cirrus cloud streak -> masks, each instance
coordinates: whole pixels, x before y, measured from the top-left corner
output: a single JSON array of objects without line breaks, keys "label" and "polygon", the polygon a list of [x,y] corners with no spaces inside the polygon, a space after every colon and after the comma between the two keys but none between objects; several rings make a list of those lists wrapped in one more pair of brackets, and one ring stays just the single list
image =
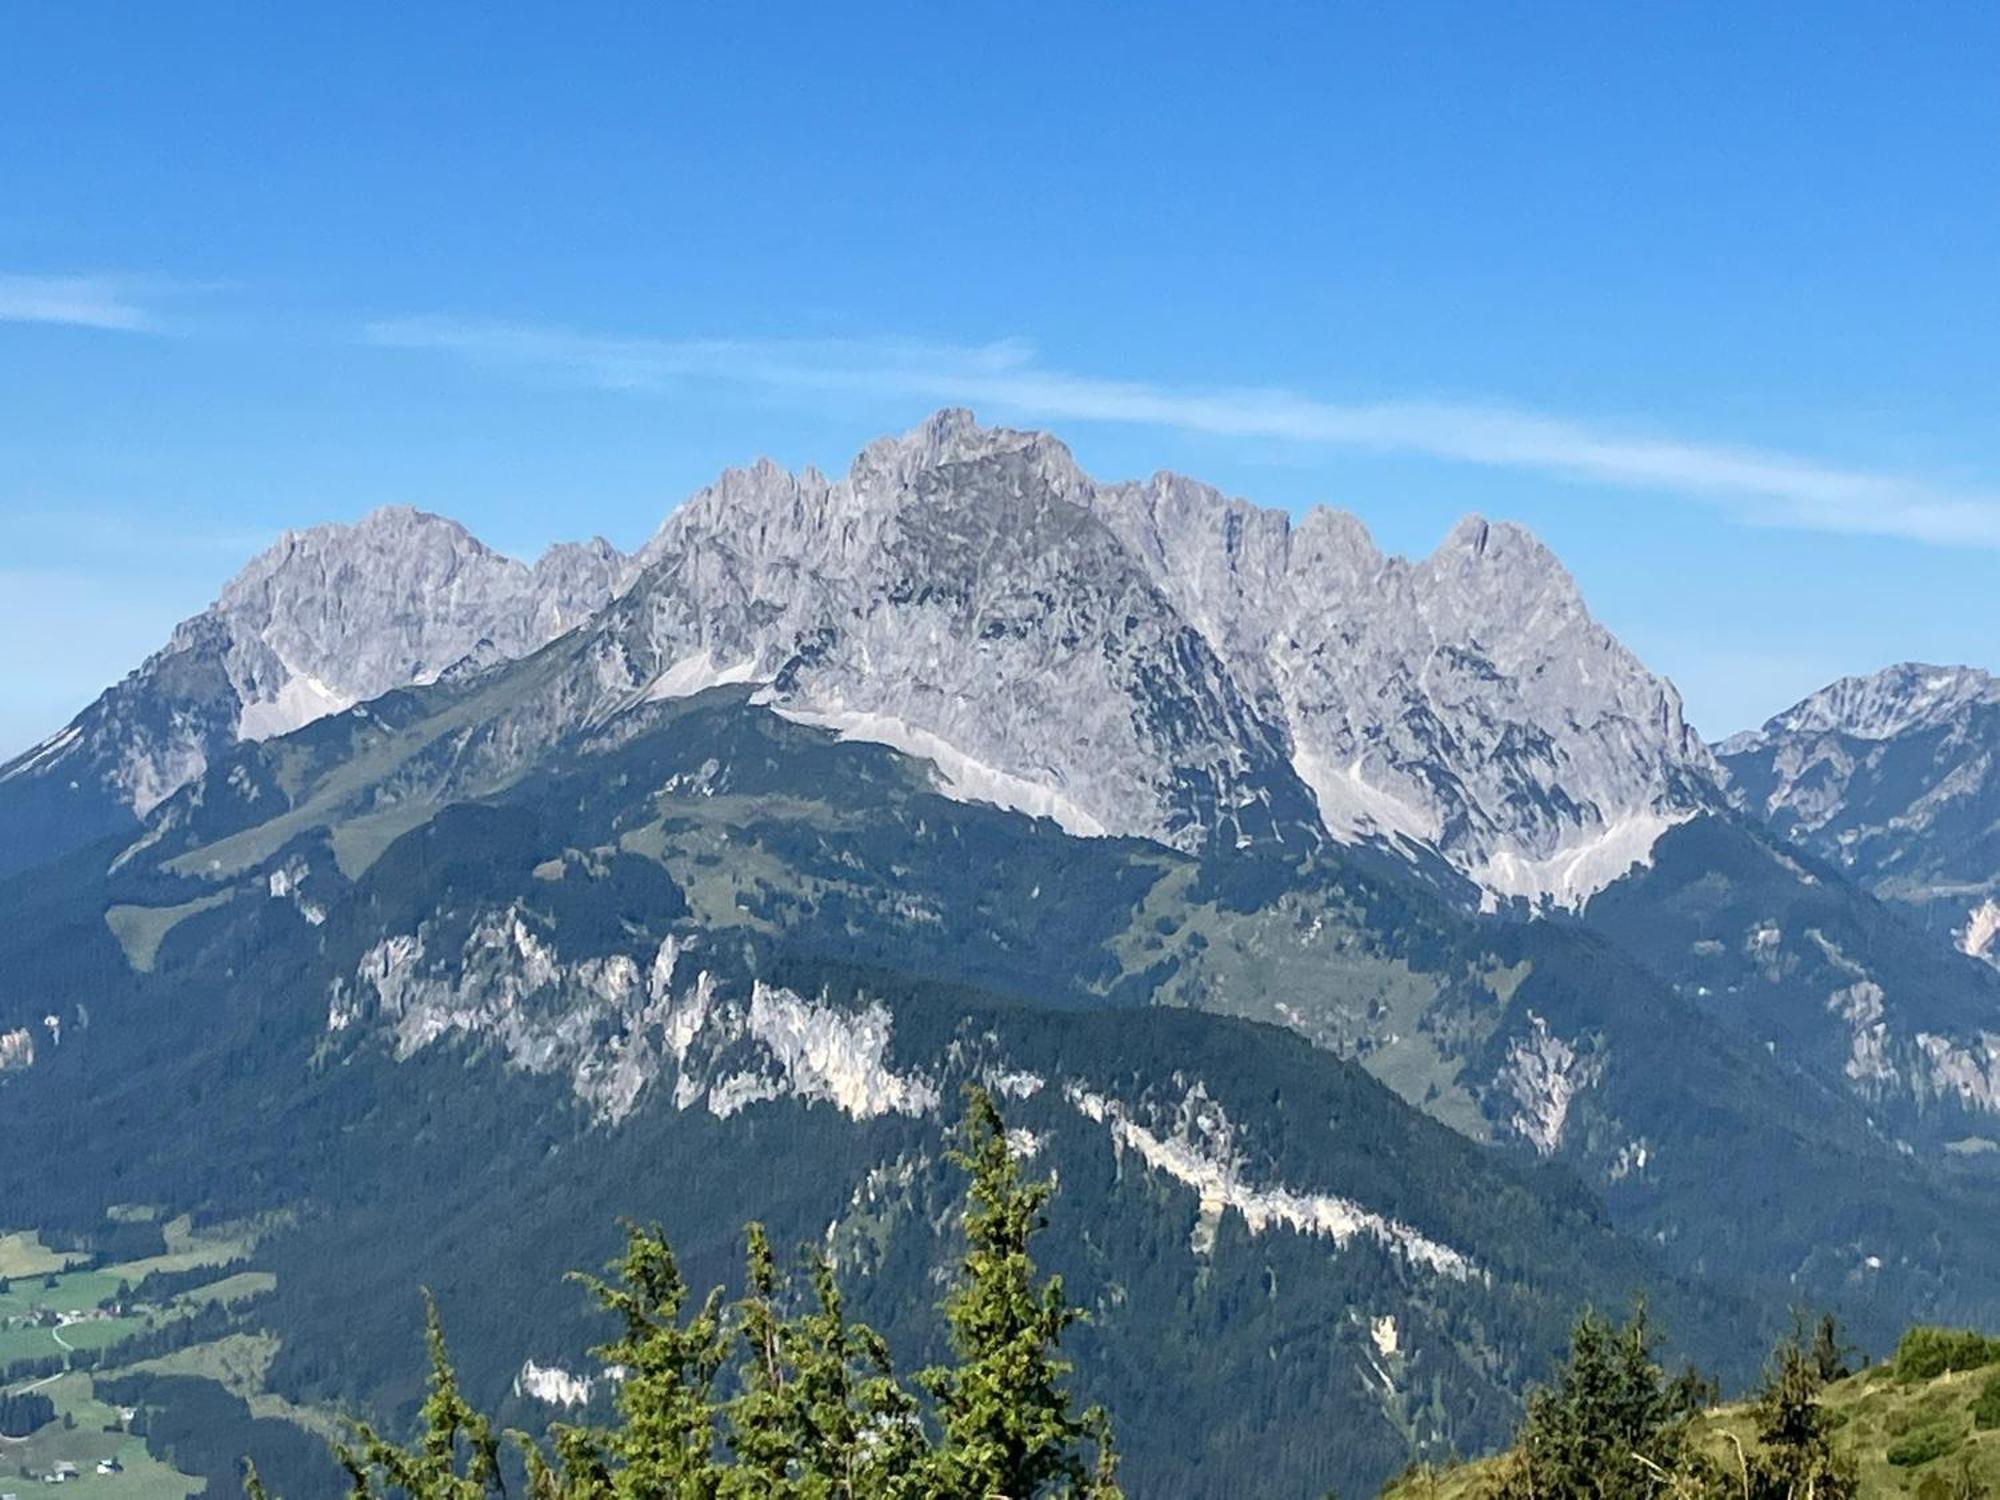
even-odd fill
[{"label": "cirrus cloud streak", "polygon": [[1702,500],[1749,524],[1900,538],[1944,546],[2000,548],[2000,495],[1955,491],[1906,477],[1828,465],[1784,453],[1606,430],[1587,423],[1496,405],[1414,400],[1338,404],[1271,387],[1190,388],[1091,376],[1048,367],[1020,340],[967,347],[900,340],[683,340],[597,336],[537,325],[408,317],[369,324],[363,337],[375,345],[448,354],[476,365],[620,391],[667,392],[695,383],[730,384],[782,392],[865,395],[992,407],[1037,420],[1123,423],[1233,438],[1269,439],[1544,473]]},{"label": "cirrus cloud streak", "polygon": [[102,275],[43,275],[0,273],[0,322],[43,323],[130,332],[158,331],[154,316],[133,300],[142,283],[133,278]]}]

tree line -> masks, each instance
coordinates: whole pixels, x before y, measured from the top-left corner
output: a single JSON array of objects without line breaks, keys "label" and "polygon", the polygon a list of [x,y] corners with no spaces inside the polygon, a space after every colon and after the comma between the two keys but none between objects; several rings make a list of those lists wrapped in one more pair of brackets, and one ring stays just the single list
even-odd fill
[{"label": "tree line", "polygon": [[0,1391],[0,1436],[18,1438],[27,1436],[55,1419],[56,1413],[52,1399],[44,1394],[28,1392],[9,1394]]}]

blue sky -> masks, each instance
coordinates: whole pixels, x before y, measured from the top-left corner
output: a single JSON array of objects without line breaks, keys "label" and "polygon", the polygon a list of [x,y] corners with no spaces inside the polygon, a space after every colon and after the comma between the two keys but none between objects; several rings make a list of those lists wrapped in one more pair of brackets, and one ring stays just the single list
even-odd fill
[{"label": "blue sky", "polygon": [[402,501],[449,513],[511,552],[594,531],[630,547],[719,468],[760,454],[837,469],[862,442],[948,403],[1057,430],[1101,476],[1180,468],[1267,504],[1351,508],[1394,550],[1423,553],[1467,510],[1528,523],[1565,558],[1600,617],[1683,689],[1698,725],[1717,735],[1757,720],[1833,676],[1911,657],[2000,667],[2000,459],[1993,434],[2000,342],[2000,9],[1966,5],[1542,4],[1258,6],[13,6],[0,56],[0,639],[0,754],[39,738],[152,648],[274,532]]}]

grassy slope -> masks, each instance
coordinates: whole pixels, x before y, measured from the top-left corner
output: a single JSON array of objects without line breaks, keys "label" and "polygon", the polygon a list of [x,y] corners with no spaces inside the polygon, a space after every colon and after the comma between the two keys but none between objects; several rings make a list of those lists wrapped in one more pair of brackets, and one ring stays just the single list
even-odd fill
[{"label": "grassy slope", "polygon": [[76,1254],[53,1251],[44,1246],[35,1234],[28,1232],[0,1232],[0,1279],[44,1275],[62,1271],[74,1261],[83,1257]]},{"label": "grassy slope", "polygon": [[[1840,1423],[1835,1443],[1859,1465],[1862,1500],[1882,1500],[1915,1495],[1926,1478],[1934,1474],[1956,1479],[1965,1470],[1991,1494],[2000,1495],[2000,1430],[1977,1431],[1969,1409],[1987,1379],[2000,1377],[2000,1367],[1948,1374],[1928,1381],[1898,1382],[1890,1366],[1880,1365],[1828,1388],[1821,1401]],[[1498,1461],[1489,1459],[1443,1471],[1413,1474],[1384,1490],[1384,1500],[1478,1500],[1488,1492]],[[1729,1437],[1755,1448],[1755,1418],[1747,1405],[1721,1407],[1702,1420],[1703,1442],[1730,1473],[1735,1471],[1735,1448]],[[1920,1465],[1898,1466],[1887,1462],[1888,1449],[1908,1432],[1936,1424],[1959,1436],[1959,1447]]]},{"label": "grassy slope", "polygon": [[[43,1485],[23,1475],[47,1473],[59,1460],[77,1464],[80,1477],[60,1490],[66,1500],[183,1500],[204,1490],[205,1481],[184,1475],[148,1455],[143,1439],[118,1429],[119,1413],[95,1397],[91,1375],[76,1371],[35,1386],[54,1401],[59,1414],[74,1421],[68,1428],[59,1419],[24,1440],[0,1440],[0,1489],[12,1493],[43,1492]],[[122,1474],[101,1477],[94,1471],[98,1460],[115,1455],[124,1467]]]},{"label": "grassy slope", "polygon": [[[165,1225],[168,1253],[93,1270],[63,1271],[69,1256],[46,1248],[32,1231],[0,1234],[0,1255],[17,1280],[0,1299],[0,1362],[63,1353],[57,1334],[74,1350],[107,1348],[166,1319],[184,1316],[205,1302],[246,1302],[275,1290],[277,1277],[262,1269],[238,1272],[186,1291],[139,1316],[69,1324],[57,1329],[29,1324],[27,1316],[41,1310],[68,1312],[86,1309],[152,1271],[182,1271],[231,1262],[252,1252],[266,1224],[241,1223],[197,1230],[182,1218]],[[73,1500],[90,1500],[99,1493],[128,1500],[182,1500],[202,1491],[205,1484],[148,1455],[144,1440],[120,1429],[118,1413],[95,1395],[93,1373],[76,1371],[17,1383],[5,1389],[46,1393],[56,1404],[58,1419],[26,1438],[0,1438],[0,1492],[22,1494],[59,1460],[74,1461],[82,1472],[62,1493]],[[341,1433],[330,1414],[291,1403],[264,1391],[262,1382],[279,1344],[268,1334],[240,1333],[97,1374],[98,1378],[133,1373],[205,1378],[247,1401],[253,1416],[283,1419],[329,1441]],[[114,1454],[126,1468],[123,1474],[102,1477],[94,1472],[97,1460]]]}]

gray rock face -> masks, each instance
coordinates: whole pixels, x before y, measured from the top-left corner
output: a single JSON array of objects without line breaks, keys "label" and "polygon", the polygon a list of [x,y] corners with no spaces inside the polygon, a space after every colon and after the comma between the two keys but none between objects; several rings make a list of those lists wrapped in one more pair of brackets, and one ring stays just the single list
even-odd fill
[{"label": "gray rock face", "polygon": [[1874,893],[1906,908],[1965,952],[2000,965],[2000,721],[2000,679],[1976,669],[1905,663],[1869,676],[1841,679],[1758,728],[1738,735],[1718,746],[1732,798],[1789,838],[1845,870]]},{"label": "gray rock face", "polygon": [[[491,550],[456,523],[402,507],[377,511],[356,525],[287,533],[228,584],[209,613],[226,627],[223,669],[241,704],[238,737],[268,739],[387,691],[432,680],[482,647],[504,660],[522,656],[594,615],[607,600],[622,571],[624,559],[603,541],[554,547],[533,569]],[[183,643],[185,626],[167,650]]]},{"label": "gray rock face", "polygon": [[677,511],[640,555],[643,573],[596,629],[593,672],[605,692],[593,712],[613,713],[621,702],[685,694],[722,681],[761,681],[779,712],[931,759],[948,791],[1052,817],[1076,834],[1133,833],[1190,849],[1216,836],[1241,839],[1312,825],[1311,806],[1290,771],[1278,728],[1254,711],[1221,659],[1086,503],[1091,487],[1060,443],[1041,435],[978,428],[965,412],[944,412],[904,438],[873,443],[837,483],[809,470],[795,477],[767,463],[730,473]]},{"label": "gray rock face", "polygon": [[964,411],[943,411],[909,434],[870,445],[841,480],[762,463],[728,473],[676,511],[632,560],[602,543],[556,548],[532,570],[488,551],[454,524],[405,510],[283,538],[134,676],[8,774],[75,777],[82,764],[140,813],[193,777],[218,745],[281,734],[386,691],[524,655],[593,614],[563,672],[543,675],[471,756],[517,759],[573,728],[723,682],[757,682],[776,711],[930,760],[945,791],[1054,818],[1073,833],[1139,835],[1182,847],[1324,837],[1402,841],[1438,851],[1493,893],[1577,903],[1645,858],[1659,832],[1704,805],[1715,766],[1682,717],[1678,697],[1592,619],[1559,563],[1524,530],[1470,518],[1421,562],[1384,556],[1353,517],[1321,509],[1294,523],[1176,475],[1100,487],[1052,437],[981,427]]},{"label": "gray rock face", "polygon": [[1644,857],[1659,832],[1707,803],[1714,762],[1683,718],[1679,696],[1593,620],[1558,560],[1522,528],[1469,517],[1421,562],[1383,555],[1354,516],[1318,508],[1298,522],[1164,473],[1145,483],[1096,490],[1093,503],[1247,685],[1261,711],[1283,728],[1295,768],[1315,793],[1326,825],[1338,835],[1398,835],[1434,845],[1493,893],[1579,901]]},{"label": "gray rock face", "polygon": [[269,739],[391,690],[433,680],[468,659],[494,661],[520,657],[597,613],[629,570],[622,555],[602,541],[556,547],[532,568],[487,548],[455,522],[407,508],[388,508],[355,523],[287,533],[230,581],[210,609],[178,626],[166,645],[57,734],[0,770],[0,796],[89,834],[116,816],[142,815],[198,775],[212,757],[239,739]]},{"label": "gray rock face", "polygon": [[1762,728],[1733,736],[1718,748],[1729,757],[1787,738],[1836,733],[1858,740],[1885,742],[1922,729],[1948,728],[1962,721],[1969,709],[2000,706],[2000,679],[1972,667],[1901,663],[1871,675],[1843,677],[1768,721]]},{"label": "gray rock face", "polygon": [[1660,831],[1707,801],[1714,763],[1682,717],[1678,697],[1590,618],[1566,572],[1527,532],[1470,518],[1422,563],[1383,556],[1354,517],[1318,510],[1298,524],[1172,474],[1141,484],[1095,485],[1048,436],[979,428],[967,412],[943,412],[903,439],[873,444],[841,482],[764,465],[731,474],[676,513],[639,556],[645,569],[601,646],[599,676],[629,698],[685,692],[720,681],[763,680],[780,711],[930,757],[950,790],[1055,816],[1073,831],[1146,835],[1185,847],[1284,825],[1302,784],[1326,829],[1341,838],[1405,838],[1437,849],[1496,893],[1577,902],[1642,859]]}]

